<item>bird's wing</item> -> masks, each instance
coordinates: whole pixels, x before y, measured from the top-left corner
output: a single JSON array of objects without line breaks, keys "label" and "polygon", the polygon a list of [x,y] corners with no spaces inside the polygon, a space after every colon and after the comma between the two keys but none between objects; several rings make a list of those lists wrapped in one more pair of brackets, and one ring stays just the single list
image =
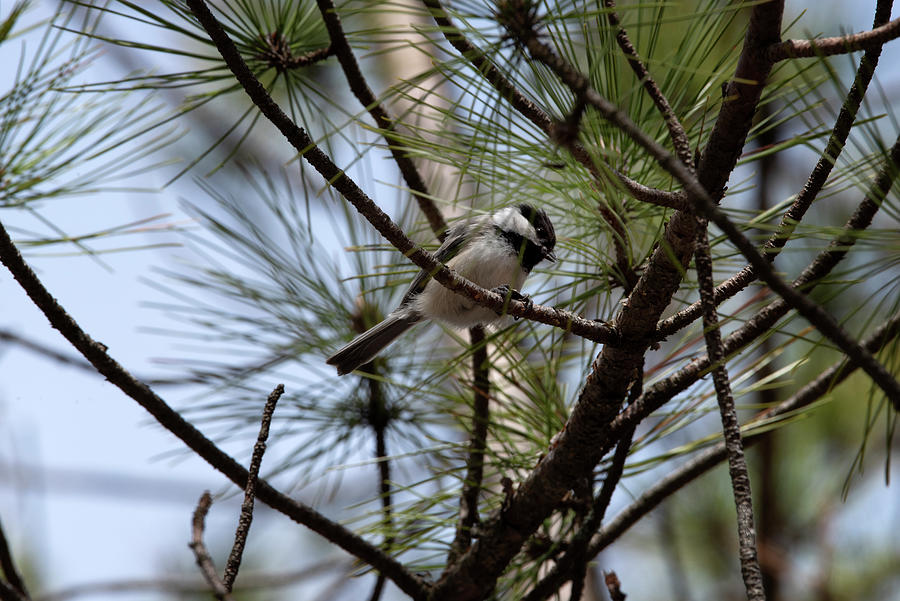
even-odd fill
[{"label": "bird's wing", "polygon": [[[441,246],[435,251],[434,256],[438,261],[445,264],[458,254],[464,245],[475,233],[470,230],[466,235],[463,231],[470,228],[457,226],[450,231]],[[426,284],[431,280],[431,275],[423,270],[415,276],[403,298],[401,306],[405,305],[425,288]]]}]

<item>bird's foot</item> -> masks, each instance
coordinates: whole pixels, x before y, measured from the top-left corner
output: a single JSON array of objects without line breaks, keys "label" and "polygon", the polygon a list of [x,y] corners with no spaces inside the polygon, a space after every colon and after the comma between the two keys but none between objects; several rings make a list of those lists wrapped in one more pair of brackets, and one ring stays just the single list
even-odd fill
[{"label": "bird's foot", "polygon": [[[534,303],[530,296],[519,291],[511,288],[507,285],[502,285],[491,290],[507,299],[523,302],[526,306],[526,310],[532,310]],[[517,315],[512,317],[516,320],[520,319]]]}]

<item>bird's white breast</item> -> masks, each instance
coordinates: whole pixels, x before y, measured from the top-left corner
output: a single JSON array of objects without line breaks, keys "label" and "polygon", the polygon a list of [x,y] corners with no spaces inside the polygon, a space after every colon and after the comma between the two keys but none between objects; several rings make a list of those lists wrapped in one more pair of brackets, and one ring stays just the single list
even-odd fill
[{"label": "bird's white breast", "polygon": [[[489,290],[505,284],[518,290],[524,282],[526,275],[510,245],[501,238],[492,236],[492,232],[483,235],[482,239],[467,245],[467,248],[447,263],[449,267],[464,277]],[[416,298],[414,302],[417,311],[429,318],[439,320],[456,327],[469,327],[480,324],[484,325],[496,321],[500,317],[492,310],[478,305],[466,297],[449,290],[432,280]]]}]

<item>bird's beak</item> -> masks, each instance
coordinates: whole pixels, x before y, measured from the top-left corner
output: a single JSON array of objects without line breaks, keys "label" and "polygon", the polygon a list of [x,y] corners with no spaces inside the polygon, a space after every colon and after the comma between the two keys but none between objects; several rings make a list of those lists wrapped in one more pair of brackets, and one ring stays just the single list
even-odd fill
[{"label": "bird's beak", "polygon": [[551,262],[556,262],[556,256],[554,252],[550,249],[543,247],[542,250],[542,254],[543,258]]}]

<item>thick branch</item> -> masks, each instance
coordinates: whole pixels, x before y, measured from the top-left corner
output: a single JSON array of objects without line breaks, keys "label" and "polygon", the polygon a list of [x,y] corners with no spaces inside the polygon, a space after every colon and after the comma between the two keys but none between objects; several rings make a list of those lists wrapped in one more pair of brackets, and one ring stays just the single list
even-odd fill
[{"label": "thick branch", "polygon": [[772,63],[791,58],[807,58],[851,53],[860,50],[866,50],[877,47],[900,36],[900,17],[870,30],[849,35],[809,40],[788,40],[773,45],[766,49],[766,56]]},{"label": "thick branch", "polygon": [[[92,339],[53,298],[24,260],[4,227],[0,223],[0,260],[6,266],[34,303],[44,314],[55,328],[110,382],[143,407],[165,428],[181,440],[198,455],[240,487],[245,487],[248,480],[248,471],[226,454],[143,383],[139,381],[108,354],[105,345]],[[357,535],[311,508],[288,497],[263,480],[257,483],[257,498],[276,510],[316,532],[348,552],[387,574],[405,592],[415,599],[425,599],[428,586],[421,578],[407,571],[405,567]]]}]

